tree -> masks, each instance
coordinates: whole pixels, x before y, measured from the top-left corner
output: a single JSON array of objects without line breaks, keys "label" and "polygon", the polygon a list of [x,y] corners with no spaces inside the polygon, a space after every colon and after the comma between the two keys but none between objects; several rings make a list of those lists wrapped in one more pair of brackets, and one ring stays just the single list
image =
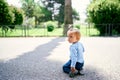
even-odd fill
[{"label": "tree", "polygon": [[21,25],[23,22],[23,11],[21,9],[14,7],[13,12],[15,15],[15,19],[13,24],[16,25]]},{"label": "tree", "polygon": [[[61,6],[57,7],[59,8],[55,8],[59,10],[59,12],[57,16],[57,19],[56,20],[61,24],[65,23],[64,22],[64,13],[63,15],[65,6],[65,0],[52,0],[54,1]],[[72,9],[72,18],[75,20],[80,20],[79,17],[79,13],[74,9]]]},{"label": "tree", "polygon": [[[2,27],[2,28],[5,32],[6,33],[7,32],[9,27],[6,25],[11,25],[14,21],[14,15],[10,9],[7,3],[8,2],[3,1],[5,0],[0,0],[0,27]],[[3,35],[3,32],[2,33]]]},{"label": "tree", "polygon": [[58,18],[56,20],[58,21],[58,25],[60,28],[62,23],[63,25],[64,21],[64,13],[63,15],[65,6],[65,0],[53,0],[56,2],[61,5],[60,6],[59,9],[58,7],[59,12],[56,16],[55,18]]},{"label": "tree", "polygon": [[54,13],[55,9],[54,4],[57,3],[53,0],[42,0],[41,2],[43,3],[43,7],[47,9],[49,12],[50,10],[51,15],[52,16],[50,16],[53,21],[54,19]]},{"label": "tree", "polygon": [[66,36],[67,34],[68,28],[69,30],[69,25],[73,25],[72,13],[71,0],[65,0],[65,10],[64,8],[65,12],[64,10],[65,14],[64,23],[63,35]]},{"label": "tree", "polygon": [[47,8],[39,6],[41,10],[40,14],[42,14],[38,17],[38,21],[41,22],[45,22],[51,20],[52,20],[52,16],[51,18],[52,14],[51,11],[47,10]]},{"label": "tree", "polygon": [[65,0],[42,0],[43,5],[50,11],[51,11],[52,15],[51,18],[52,16],[52,20],[54,20],[58,21],[58,27],[61,27],[61,24],[65,23],[64,22],[64,13],[63,15],[64,11],[64,8]]},{"label": "tree", "polygon": [[79,13],[74,9],[72,9],[72,17],[74,21],[79,20],[80,20],[79,15]]},{"label": "tree", "polygon": [[49,11],[46,7],[42,6],[38,3],[39,4],[36,3],[35,5],[34,12],[33,16],[35,17],[35,25],[37,25],[41,22],[45,22],[51,20],[52,20],[52,16],[51,18],[52,14],[51,11]]},{"label": "tree", "polygon": [[111,28],[107,28],[110,30],[110,35],[112,35],[112,31],[114,27],[114,30],[118,32],[119,34],[120,32],[120,27],[116,27],[116,24],[120,23],[120,3],[119,5],[120,1],[120,0],[94,0],[94,2],[93,0],[89,6],[88,5],[87,11],[88,17],[88,21],[96,24],[95,27],[100,31],[100,35],[104,35],[106,31],[105,28],[107,26],[103,25],[96,25],[99,24],[113,24],[108,26]]},{"label": "tree", "polygon": [[10,27],[8,28],[14,29],[15,27],[15,25],[21,25],[23,22],[23,13],[22,9],[18,8],[14,6],[10,6],[10,10],[13,12],[14,16],[14,20],[12,24],[8,26]]},{"label": "tree", "polygon": [[7,2],[3,1],[5,0],[0,0],[0,25],[11,25],[9,24],[13,23],[14,19],[14,13],[13,15],[12,11],[9,10],[9,6],[8,6]]},{"label": "tree", "polygon": [[37,26],[40,22],[52,20],[52,13],[49,11],[43,6],[41,6],[41,2],[39,0],[37,3],[33,0],[21,0],[22,4],[22,7],[25,12],[25,13],[28,19],[29,18],[34,17],[35,19],[35,27],[37,27]]},{"label": "tree", "polygon": [[[51,11],[54,18],[54,20],[58,21],[58,27],[61,27],[61,24],[65,23],[64,22],[64,13],[63,15],[65,6],[65,0],[42,0],[42,2],[47,9],[51,9],[49,10]],[[79,15],[75,9],[72,10],[72,15],[74,20],[79,20]]]},{"label": "tree", "polygon": [[35,3],[34,0],[21,0],[22,6],[23,11],[24,10],[26,16],[29,18],[33,17],[35,7]]}]

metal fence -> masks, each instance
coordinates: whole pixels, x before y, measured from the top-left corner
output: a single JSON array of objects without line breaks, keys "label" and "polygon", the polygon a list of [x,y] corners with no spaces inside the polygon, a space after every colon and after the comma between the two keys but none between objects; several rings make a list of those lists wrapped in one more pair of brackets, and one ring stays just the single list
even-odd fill
[{"label": "metal fence", "polygon": [[38,26],[24,25],[17,25],[13,27],[15,28],[13,29],[8,27],[10,27],[14,25],[0,25],[3,27],[0,27],[0,37],[42,37],[57,36],[62,36],[62,33],[63,29],[61,28],[54,27],[54,30],[51,32],[47,31],[47,30],[46,26],[45,28],[43,24],[43,26],[37,25]]},{"label": "metal fence", "polygon": [[[55,27],[53,31],[52,32],[48,32],[46,27],[43,25],[42,26],[40,25],[35,26],[27,25],[15,25],[17,26],[9,25],[1,25],[0,28],[0,37],[42,37],[57,36],[63,36],[63,28],[61,27],[62,28]],[[96,24],[98,25],[90,24],[80,24],[80,31],[83,36],[100,36],[100,31],[94,27],[97,26],[98,26],[103,29],[101,30],[105,33],[101,35],[104,36],[120,36],[120,24]],[[9,28],[10,27],[12,28]]]}]

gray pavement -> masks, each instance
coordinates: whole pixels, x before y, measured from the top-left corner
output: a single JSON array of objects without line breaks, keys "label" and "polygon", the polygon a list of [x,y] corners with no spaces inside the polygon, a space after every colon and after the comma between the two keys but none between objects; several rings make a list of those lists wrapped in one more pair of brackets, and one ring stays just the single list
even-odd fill
[{"label": "gray pavement", "polygon": [[77,76],[74,78],[73,79],[69,78],[67,74],[63,73],[62,69],[62,65],[67,62],[68,59],[69,61],[69,48],[70,44],[67,41],[65,37],[44,37],[38,38],[32,37],[34,38],[0,38],[0,80],[120,80],[120,54],[120,37],[82,37],[81,40],[85,48],[84,58],[85,60],[84,70],[82,71],[86,74],[83,76]]}]

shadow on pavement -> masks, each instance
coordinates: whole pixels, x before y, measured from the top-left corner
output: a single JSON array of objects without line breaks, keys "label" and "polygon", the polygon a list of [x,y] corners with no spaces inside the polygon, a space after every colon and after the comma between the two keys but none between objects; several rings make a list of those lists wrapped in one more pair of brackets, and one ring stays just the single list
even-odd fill
[{"label": "shadow on pavement", "polygon": [[[5,62],[3,61],[0,62],[0,80],[70,80],[72,79],[70,78],[69,78],[67,74],[63,73],[62,68],[63,63],[59,61],[51,61],[46,59],[47,56],[49,56],[51,51],[58,46],[59,46],[59,42],[61,42],[65,41],[65,38],[56,38],[51,41],[45,44],[38,46],[35,50],[30,52],[24,53],[24,55],[21,55],[18,57]],[[86,66],[85,71],[85,76],[78,76],[75,78],[71,80],[105,80],[106,80],[106,77],[103,75],[99,74],[97,70],[92,67]]]}]

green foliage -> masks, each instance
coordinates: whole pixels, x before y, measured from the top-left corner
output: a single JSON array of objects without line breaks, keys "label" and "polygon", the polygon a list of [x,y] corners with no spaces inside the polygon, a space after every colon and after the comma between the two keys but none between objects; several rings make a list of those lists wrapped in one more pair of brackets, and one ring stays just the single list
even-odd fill
[{"label": "green foliage", "polygon": [[[58,22],[60,25],[64,23],[64,16],[63,12],[64,14],[65,0],[42,0],[42,2],[47,9],[51,9],[49,10],[53,13],[50,14],[54,14],[54,20],[58,21]],[[74,11],[72,13],[74,21],[75,20],[80,20],[79,17],[79,15],[75,9],[71,10]],[[58,7],[55,7],[55,3],[57,6]],[[47,3],[49,4],[46,4]]]},{"label": "green foliage", "polygon": [[51,13],[44,7],[39,6],[41,5],[36,4],[34,11],[34,16],[36,17],[37,21],[42,22],[49,20],[50,20],[49,17],[50,15],[51,17]]},{"label": "green foliage", "polygon": [[59,10],[59,12],[57,16],[56,17],[57,19],[56,20],[61,24],[65,23],[64,22],[64,16],[63,12],[64,14],[65,1],[66,0],[55,0],[59,5],[60,3],[60,7],[58,8]]},{"label": "green foliage", "polygon": [[76,20],[80,20],[79,13],[74,9],[72,9],[72,15],[74,22]]},{"label": "green foliage", "polygon": [[[17,29],[12,32],[9,30],[8,31],[6,34],[6,37],[15,37],[20,36],[18,37],[29,36],[27,37],[34,36],[44,36],[42,37],[49,36],[62,36],[63,34],[62,35],[63,29],[64,28],[55,28],[53,32],[48,32],[46,28],[40,28],[42,27],[34,28],[30,28],[28,25],[27,29],[25,29],[21,26],[23,25],[19,26],[17,24],[16,28]],[[80,30],[82,36],[90,36],[97,35],[95,36],[99,35],[99,31],[97,29],[93,28],[93,26],[90,27],[92,28],[87,28],[88,25],[81,25]],[[0,34],[0,37],[5,36],[2,34]],[[0,29],[0,33],[2,33],[1,27]],[[43,26],[43,25],[44,24],[40,25]],[[30,34],[27,34],[28,33]]]},{"label": "green foliage", "polygon": [[[39,16],[38,21],[41,22],[45,22],[51,20],[52,20],[52,15],[51,11],[47,10],[48,9],[44,7],[40,7],[40,11],[42,12],[39,12],[43,15]],[[38,14],[39,14],[39,13],[38,12]]]},{"label": "green foliage", "polygon": [[[118,0],[95,0],[92,2],[91,3],[88,7],[87,10],[88,18],[88,22],[91,22],[97,24],[114,24],[120,23],[120,1]],[[105,26],[98,25],[94,26],[99,30],[101,35],[105,34]],[[116,31],[120,33],[120,29],[116,29]],[[112,26],[111,28],[112,25],[110,26],[111,30],[110,28],[111,31],[109,32],[112,33]],[[114,25],[113,27],[115,27]]]},{"label": "green foliage", "polygon": [[48,21],[44,24],[48,25],[51,24],[55,27],[57,27],[57,23],[59,22],[56,21]]},{"label": "green foliage", "polygon": [[75,28],[80,29],[80,25],[78,23],[77,25],[76,23]]},{"label": "green foliage", "polygon": [[21,25],[23,22],[23,11],[20,9],[13,6],[10,6],[12,10],[12,11],[14,14],[15,19],[14,20],[13,25]]},{"label": "green foliage", "polygon": [[52,32],[54,30],[54,26],[51,24],[47,24],[47,30],[48,32]]},{"label": "green foliage", "polygon": [[[17,8],[12,6],[8,6],[7,2],[3,1],[5,0],[0,0],[0,25],[2,25],[2,29],[6,32],[5,33],[8,31],[9,27],[10,29],[14,29],[16,24],[17,25],[20,24],[18,25],[22,24],[23,20],[23,16],[21,11]],[[8,27],[8,25],[9,25],[9,26]]]},{"label": "green foliage", "polygon": [[[64,11],[64,5],[62,4],[59,8],[59,12],[56,16],[55,14],[55,20],[59,22],[59,24],[63,24],[64,22],[64,13],[63,15]],[[60,0],[63,1],[65,0]]]},{"label": "green foliage", "polygon": [[37,3],[33,0],[21,0],[22,4],[22,7],[27,17],[30,18],[34,17],[35,19],[35,26],[37,26],[40,22],[44,22],[47,21],[52,20],[52,13],[47,9],[40,4],[42,3],[38,3],[41,1],[38,1]]},{"label": "green foliage", "polygon": [[10,12],[8,5],[4,0],[0,0],[0,25],[9,25],[13,23],[14,19],[14,14],[13,14],[11,10]]},{"label": "green foliage", "polygon": [[26,16],[30,18],[31,16],[32,18],[34,14],[35,4],[34,0],[21,0],[22,6],[23,11],[24,10]]}]

